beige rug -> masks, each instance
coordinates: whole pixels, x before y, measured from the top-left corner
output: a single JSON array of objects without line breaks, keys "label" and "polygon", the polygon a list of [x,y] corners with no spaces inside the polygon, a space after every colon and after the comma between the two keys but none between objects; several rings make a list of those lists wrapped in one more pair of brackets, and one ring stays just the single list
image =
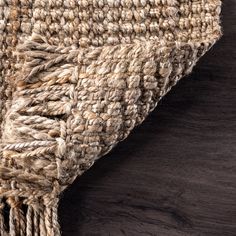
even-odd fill
[{"label": "beige rug", "polygon": [[135,126],[139,125],[156,106],[158,102],[181,78],[190,73],[197,61],[222,36],[219,17],[221,0],[70,0],[0,0],[0,102],[1,112],[0,121],[1,125],[0,134],[0,235],[21,236],[60,236],[60,230],[57,217],[57,207],[60,193],[78,176],[91,167],[96,160],[106,154],[119,142],[126,138]]}]

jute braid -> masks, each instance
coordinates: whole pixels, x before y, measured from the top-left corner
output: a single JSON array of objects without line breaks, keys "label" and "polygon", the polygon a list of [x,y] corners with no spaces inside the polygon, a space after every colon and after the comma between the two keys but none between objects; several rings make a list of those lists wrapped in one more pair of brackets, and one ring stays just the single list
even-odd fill
[{"label": "jute braid", "polygon": [[[1,101],[0,158],[0,235],[9,236],[60,236],[60,230],[57,214],[57,208],[60,194],[74,179],[92,166],[95,161],[106,154],[119,142],[125,139],[136,126],[142,123],[164,95],[183,77],[190,73],[194,65],[213,45],[221,37],[220,16],[221,0],[79,0],[0,0],[0,97]],[[7,218],[5,212],[9,209]]]}]

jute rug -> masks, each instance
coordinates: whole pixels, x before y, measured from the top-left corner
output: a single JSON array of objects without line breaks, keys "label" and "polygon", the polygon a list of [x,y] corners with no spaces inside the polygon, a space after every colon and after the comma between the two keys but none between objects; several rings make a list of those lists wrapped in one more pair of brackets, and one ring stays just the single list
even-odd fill
[{"label": "jute rug", "polygon": [[1,109],[0,150],[0,235],[21,236],[60,236],[60,231],[57,215],[57,209],[60,193],[78,176],[91,167],[96,160],[106,154],[119,142],[125,139],[135,126],[139,125],[156,106],[160,100],[181,78],[190,73],[197,61],[221,37],[220,17],[221,0],[15,0],[0,0],[0,105]]}]

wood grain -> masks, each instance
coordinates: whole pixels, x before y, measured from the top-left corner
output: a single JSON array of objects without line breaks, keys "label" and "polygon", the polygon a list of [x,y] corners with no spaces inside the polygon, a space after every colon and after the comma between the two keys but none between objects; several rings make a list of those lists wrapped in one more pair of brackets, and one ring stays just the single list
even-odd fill
[{"label": "wood grain", "polygon": [[134,236],[156,235],[161,236],[236,236],[236,230],[236,95],[236,0],[228,0],[223,3],[222,19],[224,30],[224,36],[200,61],[191,75],[179,82],[177,86],[162,100],[157,108],[140,127],[136,128],[129,138],[120,144],[108,155],[100,160],[86,173],[76,181],[63,195],[59,210],[60,220],[62,227],[63,236],[119,236],[123,235]]}]

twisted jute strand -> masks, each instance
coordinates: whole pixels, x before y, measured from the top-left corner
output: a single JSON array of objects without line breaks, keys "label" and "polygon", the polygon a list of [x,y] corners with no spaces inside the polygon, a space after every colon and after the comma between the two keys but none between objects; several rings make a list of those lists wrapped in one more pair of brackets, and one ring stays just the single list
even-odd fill
[{"label": "twisted jute strand", "polygon": [[136,125],[141,124],[165,94],[183,77],[190,73],[194,65],[213,45],[221,36],[220,18],[221,0],[62,0],[0,0],[0,106],[1,110],[0,121],[1,125],[0,134],[0,236],[60,236],[60,230],[57,214],[59,195],[74,179],[92,166],[96,160],[108,153],[117,143],[125,139]]}]

